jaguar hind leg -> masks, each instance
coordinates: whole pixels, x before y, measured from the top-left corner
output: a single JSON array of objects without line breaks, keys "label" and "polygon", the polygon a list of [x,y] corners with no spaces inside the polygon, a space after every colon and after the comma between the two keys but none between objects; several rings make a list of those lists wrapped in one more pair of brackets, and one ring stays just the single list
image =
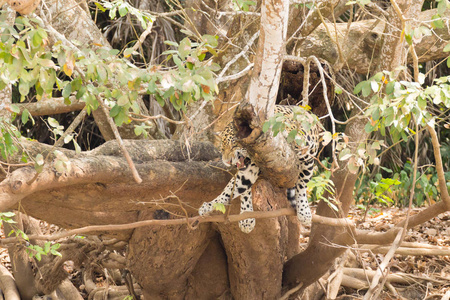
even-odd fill
[{"label": "jaguar hind leg", "polygon": [[296,209],[296,189],[295,187],[293,188],[288,188],[287,191],[287,198],[291,206],[295,209]]},{"label": "jaguar hind leg", "polygon": [[308,202],[306,184],[303,182],[299,182],[296,187],[296,206],[297,216],[300,222],[305,225],[311,225],[311,222],[312,216]]}]

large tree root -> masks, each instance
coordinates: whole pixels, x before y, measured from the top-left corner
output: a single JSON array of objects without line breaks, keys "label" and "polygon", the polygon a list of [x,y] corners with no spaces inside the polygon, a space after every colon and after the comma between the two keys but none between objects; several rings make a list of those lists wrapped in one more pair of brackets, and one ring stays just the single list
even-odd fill
[{"label": "large tree root", "polygon": [[20,295],[15,282],[14,278],[7,268],[2,265],[0,265],[0,289],[3,294],[4,299],[11,300],[21,300]]}]

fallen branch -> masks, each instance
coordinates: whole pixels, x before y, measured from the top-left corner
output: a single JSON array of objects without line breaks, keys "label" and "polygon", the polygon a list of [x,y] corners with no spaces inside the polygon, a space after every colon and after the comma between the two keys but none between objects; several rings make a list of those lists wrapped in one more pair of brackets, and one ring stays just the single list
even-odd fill
[{"label": "fallen branch", "polygon": [[[412,284],[422,280],[425,281],[431,281],[435,283],[440,284],[445,283],[444,281],[440,281],[432,278],[403,273],[395,273],[391,274],[386,274],[386,282],[392,283],[407,284]],[[344,275],[354,279],[360,280],[365,282],[366,286],[365,288],[369,288],[369,284],[368,280],[372,280],[375,275],[376,275],[376,271],[372,270],[368,270],[357,268],[344,268],[343,271]],[[352,287],[348,285],[344,286]]]},{"label": "fallen branch", "polygon": [[[395,252],[395,254],[404,255],[408,255],[419,256],[423,255],[436,256],[450,256],[450,248],[445,247],[433,246],[437,248],[428,248],[424,249],[418,248],[404,247],[400,246]],[[390,246],[380,246],[368,245],[364,245],[358,249],[367,250],[379,254],[386,254],[389,250]]]},{"label": "fallen branch", "polygon": [[401,229],[398,233],[392,245],[385,256],[382,262],[377,269],[377,270],[373,278],[369,289],[365,295],[363,299],[368,300],[373,298],[373,293],[377,290],[379,282],[382,276],[385,277],[384,271],[388,266],[389,263],[393,257],[395,253],[395,252],[399,246],[403,237],[403,233],[406,229]]},{"label": "fallen branch", "polygon": [[[357,233],[354,237],[351,237],[356,243],[361,244],[374,244],[383,245],[388,244],[394,240],[399,230],[401,230],[404,224],[405,220],[403,220],[394,227],[387,231],[382,233],[376,232],[376,233],[358,229],[354,231]],[[445,202],[441,201],[426,208],[416,215],[410,216],[407,228],[408,229],[421,224],[447,211],[447,207]],[[342,245],[348,244],[347,237],[340,236],[334,241],[334,243]]]}]

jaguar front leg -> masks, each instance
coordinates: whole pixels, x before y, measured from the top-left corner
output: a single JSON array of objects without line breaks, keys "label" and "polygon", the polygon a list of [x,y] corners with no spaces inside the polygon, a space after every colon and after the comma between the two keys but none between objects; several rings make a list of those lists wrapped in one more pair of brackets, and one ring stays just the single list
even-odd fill
[{"label": "jaguar front leg", "polygon": [[[253,210],[251,188],[248,189],[248,190],[244,192],[241,196],[241,201],[240,212],[241,214],[245,212],[252,212]],[[249,233],[254,229],[255,225],[255,219],[253,218],[248,218],[250,219],[246,219],[239,221],[239,227],[243,233]]]},{"label": "jaguar front leg", "polygon": [[[206,215],[210,213],[214,210],[214,204],[219,203],[226,205],[228,205],[230,201],[230,197],[232,196],[233,187],[236,192],[235,185],[235,177],[229,181],[229,182],[225,188],[220,195],[213,200],[209,202],[204,202],[200,208],[199,211],[199,215],[204,216],[202,215]],[[233,198],[236,197],[233,192]]]},{"label": "jaguar front leg", "polygon": [[[235,177],[229,182],[222,193],[212,201],[203,203],[199,210],[199,215],[206,215],[210,213],[214,210],[214,203],[221,203],[225,205],[229,204],[231,198],[235,198],[241,195],[241,205],[240,212],[242,213],[246,211],[253,211],[253,208],[251,196],[251,188],[257,178],[259,173],[259,168],[253,163],[240,170],[239,170]],[[255,223],[255,219],[247,219],[239,222],[239,226],[243,232],[248,233],[253,230]]]}]

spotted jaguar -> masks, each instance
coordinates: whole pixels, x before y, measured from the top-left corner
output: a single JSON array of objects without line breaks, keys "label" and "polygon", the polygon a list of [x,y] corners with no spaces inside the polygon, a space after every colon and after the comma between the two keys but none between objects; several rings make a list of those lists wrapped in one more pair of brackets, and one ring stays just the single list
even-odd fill
[{"label": "spotted jaguar", "polygon": [[[300,162],[300,171],[298,180],[295,186],[287,189],[287,198],[291,205],[296,209],[298,218],[303,225],[310,225],[312,217],[307,198],[307,184],[310,180],[312,176],[314,165],[314,159],[318,151],[320,124],[315,116],[304,109],[299,107],[277,105],[274,113],[285,117],[286,127],[282,134],[286,139],[290,131],[296,128],[297,132],[296,140],[301,142],[291,142],[290,144],[295,150],[297,158]],[[235,138],[235,129],[231,122],[221,133],[221,150],[223,163],[227,166],[235,165],[238,170],[236,175],[229,182],[221,194],[212,201],[203,203],[199,210],[199,215],[206,215],[213,211],[215,203],[220,203],[225,205],[229,204],[230,200],[240,196],[241,199],[240,214],[248,211],[253,211],[251,188],[257,179],[260,172],[259,168],[248,155],[247,151],[238,145]],[[255,228],[255,219],[251,218],[239,221],[239,226],[242,232],[249,233]],[[301,124],[305,124],[305,119],[309,123],[311,128],[307,132]],[[294,121],[295,117],[301,113],[303,122]]]}]

